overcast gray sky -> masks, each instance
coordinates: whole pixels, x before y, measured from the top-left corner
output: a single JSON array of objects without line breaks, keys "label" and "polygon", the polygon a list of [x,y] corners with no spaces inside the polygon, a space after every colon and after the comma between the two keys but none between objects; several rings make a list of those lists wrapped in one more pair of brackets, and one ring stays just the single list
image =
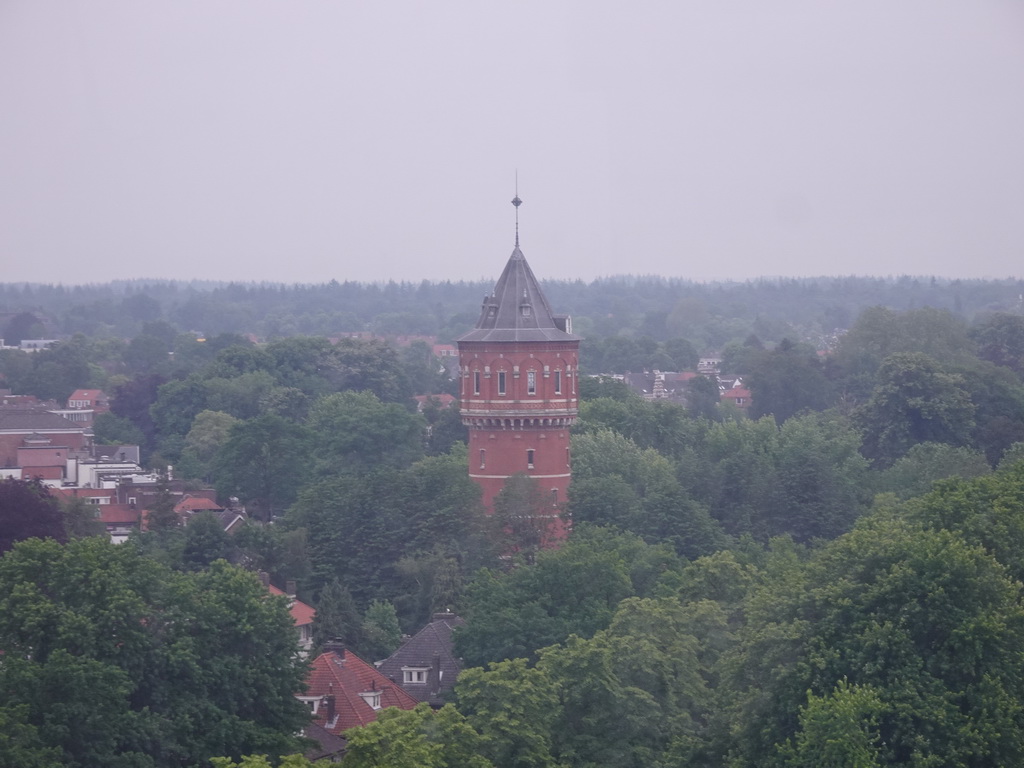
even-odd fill
[{"label": "overcast gray sky", "polygon": [[1024,3],[1019,0],[717,0],[614,3],[591,0],[519,2],[104,0],[0,0],[0,280],[74,283],[152,277],[301,282],[494,278],[514,245],[514,177],[518,168],[522,248],[541,279],[653,273],[699,280],[767,276],[931,274],[954,277],[1021,277],[1024,263]]}]

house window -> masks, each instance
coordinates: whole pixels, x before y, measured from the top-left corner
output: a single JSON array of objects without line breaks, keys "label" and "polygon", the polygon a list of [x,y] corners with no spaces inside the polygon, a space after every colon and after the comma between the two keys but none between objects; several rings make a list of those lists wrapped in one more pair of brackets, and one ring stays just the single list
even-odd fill
[{"label": "house window", "polygon": [[533,469],[534,467],[535,453],[535,449],[527,449],[527,461],[528,469]]},{"label": "house window", "polygon": [[306,705],[310,710],[311,714],[315,716],[318,712],[319,707],[324,697],[296,697]]},{"label": "house window", "polygon": [[381,691],[372,690],[370,691],[364,691],[359,693],[360,696],[372,709],[377,710],[381,708]]},{"label": "house window", "polygon": [[531,370],[527,372],[527,391],[528,395],[536,395],[536,371]]},{"label": "house window", "polygon": [[474,394],[479,395],[480,393],[480,371],[474,371],[473,376],[473,380]]},{"label": "house window", "polygon": [[562,373],[559,369],[554,372],[554,392],[557,394],[561,394],[562,390]]},{"label": "house window", "polygon": [[403,684],[425,684],[427,680],[428,667],[402,667],[403,677]]},{"label": "house window", "polygon": [[501,370],[498,374],[498,395],[506,395],[506,372]]},{"label": "house window", "polygon": [[485,468],[485,456],[486,452],[485,449],[480,449],[479,452],[480,467],[481,469]]}]

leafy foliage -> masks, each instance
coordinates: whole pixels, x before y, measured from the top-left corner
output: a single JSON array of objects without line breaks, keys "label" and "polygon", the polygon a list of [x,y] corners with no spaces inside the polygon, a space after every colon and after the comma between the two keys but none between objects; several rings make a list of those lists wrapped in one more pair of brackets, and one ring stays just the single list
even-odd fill
[{"label": "leafy foliage", "polygon": [[294,653],[294,631],[283,601],[269,599],[259,580],[220,561],[201,573],[175,573],[139,555],[134,548],[91,537],[61,545],[51,540],[21,542],[0,561],[0,644],[5,652],[0,671],[0,710],[18,713],[19,721],[34,729],[46,746],[59,749],[63,766],[190,766],[209,757],[266,751],[280,754],[296,747],[293,736],[307,716],[292,694],[300,685],[304,670]]},{"label": "leafy foliage", "polygon": [[0,479],[0,554],[7,551],[18,541],[32,537],[49,538],[59,541],[65,541],[67,537],[61,506],[44,485],[38,480],[26,481],[13,478]]}]

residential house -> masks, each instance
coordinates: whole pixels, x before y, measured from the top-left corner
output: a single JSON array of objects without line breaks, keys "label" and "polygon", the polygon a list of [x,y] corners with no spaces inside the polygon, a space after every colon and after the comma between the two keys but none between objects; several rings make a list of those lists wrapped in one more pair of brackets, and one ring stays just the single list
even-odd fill
[{"label": "residential house", "polygon": [[326,650],[312,661],[305,692],[296,696],[309,707],[314,723],[332,735],[339,736],[349,729],[375,721],[380,710],[391,706],[407,710],[416,707],[418,701],[368,663],[339,644],[329,644]]},{"label": "residential house", "polygon": [[452,612],[434,614],[431,622],[406,641],[389,657],[377,665],[379,672],[398,685],[418,701],[428,703],[433,707],[441,707],[445,702],[445,695],[451,691],[461,670],[461,661],[454,655],[452,634],[454,628],[466,622]]},{"label": "residential house", "polygon": [[305,658],[313,648],[313,625],[316,613],[313,607],[297,599],[295,581],[287,581],[285,592],[269,583],[269,574],[261,572],[260,577],[268,591],[273,595],[286,597],[289,602],[289,611],[297,629],[300,654]]},{"label": "residential house", "polygon": [[751,404],[751,391],[742,385],[742,380],[737,379],[733,385],[721,391],[720,398],[720,402],[730,402],[745,413],[749,408]]}]

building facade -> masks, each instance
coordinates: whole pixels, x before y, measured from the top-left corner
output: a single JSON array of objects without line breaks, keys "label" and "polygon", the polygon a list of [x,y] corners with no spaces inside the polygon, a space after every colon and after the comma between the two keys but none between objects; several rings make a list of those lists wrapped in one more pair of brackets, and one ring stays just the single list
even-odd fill
[{"label": "building facade", "polygon": [[[495,498],[512,475],[524,473],[534,479],[551,503],[553,520],[557,521],[559,508],[565,501],[571,476],[570,429],[578,413],[578,357],[580,338],[572,333],[570,317],[554,314],[519,246],[517,235],[515,248],[491,295],[485,297],[477,327],[458,339],[461,416],[469,431],[469,476],[482,487],[484,504],[491,510]],[[559,522],[553,522],[556,538],[565,534]]]}]

